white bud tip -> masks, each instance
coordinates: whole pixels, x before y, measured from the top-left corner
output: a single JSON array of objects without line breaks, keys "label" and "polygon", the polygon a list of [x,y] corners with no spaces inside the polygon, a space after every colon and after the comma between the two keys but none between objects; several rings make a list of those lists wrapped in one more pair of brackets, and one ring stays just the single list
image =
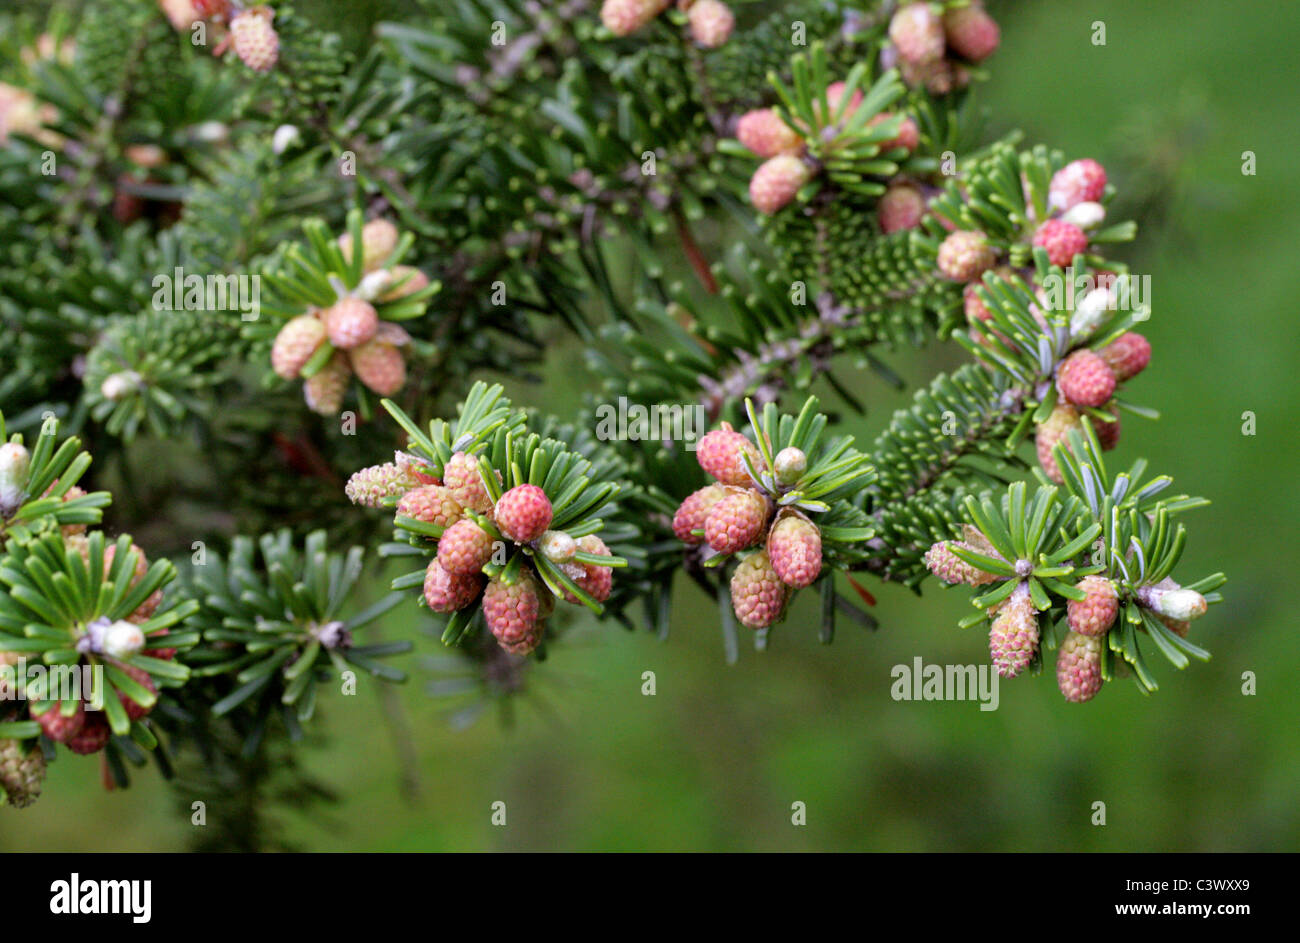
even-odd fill
[{"label": "white bud tip", "polygon": [[1061,215],[1061,221],[1072,224],[1084,230],[1090,230],[1101,224],[1105,217],[1105,209],[1100,203],[1092,202],[1082,202],[1072,207]]},{"label": "white bud tip", "polygon": [[544,556],[552,562],[561,564],[571,562],[576,554],[577,546],[575,539],[564,531],[546,531],[539,540],[539,547]]},{"label": "white bud tip", "polygon": [[103,648],[105,654],[115,658],[124,658],[136,654],[145,646],[145,636],[138,626],[126,621],[117,621],[107,628],[104,635]]},{"label": "white bud tip", "polygon": [[390,270],[380,269],[364,276],[355,292],[356,296],[367,301],[373,301],[384,293],[392,283],[394,279]]},{"label": "white bud tip", "polygon": [[302,139],[299,130],[293,125],[285,124],[278,127],[274,133],[272,147],[275,154],[280,155],[291,146]]}]

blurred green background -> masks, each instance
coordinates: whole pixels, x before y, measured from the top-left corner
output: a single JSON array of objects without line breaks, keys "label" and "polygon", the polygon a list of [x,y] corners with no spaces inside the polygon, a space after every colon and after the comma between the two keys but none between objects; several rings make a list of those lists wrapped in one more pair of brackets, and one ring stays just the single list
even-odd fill
[{"label": "blurred green background", "polygon": [[[1154,361],[1131,395],[1164,413],[1159,423],[1128,417],[1117,461],[1144,454],[1182,490],[1212,497],[1214,505],[1187,518],[1192,536],[1179,575],[1227,572],[1226,601],[1193,627],[1193,638],[1216,656],[1181,673],[1160,661],[1161,692],[1148,699],[1130,681],[1115,682],[1088,706],[1064,704],[1049,674],[1002,684],[998,711],[981,713],[974,703],[897,703],[890,698],[891,667],[920,656],[928,663],[985,663],[983,635],[954,627],[965,598],[931,589],[924,600],[874,583],[881,627],[873,634],[845,625],[831,648],[817,644],[814,599],[802,598],[766,653],[743,649],[739,665],[726,667],[713,609],[683,580],[669,643],[609,626],[574,634],[535,675],[509,729],[489,713],[462,733],[448,725],[447,701],[428,698],[419,664],[400,696],[413,731],[418,794],[405,796],[397,750],[373,690],[324,701],[317,725],[329,739],[301,751],[304,767],[339,793],[338,803],[281,816],[285,838],[312,850],[1271,850],[1300,849],[1300,640],[1296,616],[1297,439],[1300,330],[1296,300],[1300,138],[1294,64],[1300,23],[1289,3],[1091,1],[989,5],[1003,25],[1003,42],[982,95],[996,130],[1022,126],[1028,138],[1101,160],[1144,229],[1128,259],[1152,280]],[[0,813],[0,851],[176,850],[195,837],[172,792],[147,770],[124,795],[101,790],[96,760],[63,755],[51,770],[44,801],[20,815]],[[561,410],[576,401],[574,345],[556,349],[550,383],[514,390],[523,402]],[[905,398],[865,375],[858,382],[873,411],[850,425],[869,438]],[[362,43],[375,9],[396,11],[402,4],[300,3],[334,22],[346,8],[348,37]],[[947,345],[893,359],[914,384],[960,361],[958,347]],[[415,632],[414,607],[387,625],[388,638]],[[492,803],[506,802],[506,826],[491,825]],[[1257,176],[1242,176],[1243,151],[1257,156]],[[794,802],[806,803],[807,825],[791,825]],[[1243,672],[1257,675],[1258,694],[1242,695]],[[657,695],[641,694],[645,671],[656,672]],[[1094,801],[1106,803],[1106,825],[1091,825]],[[1106,46],[1090,42],[1096,21],[1106,24]],[[1245,412],[1256,416],[1256,435],[1242,434]],[[421,635],[420,655],[435,653],[436,643]]]}]

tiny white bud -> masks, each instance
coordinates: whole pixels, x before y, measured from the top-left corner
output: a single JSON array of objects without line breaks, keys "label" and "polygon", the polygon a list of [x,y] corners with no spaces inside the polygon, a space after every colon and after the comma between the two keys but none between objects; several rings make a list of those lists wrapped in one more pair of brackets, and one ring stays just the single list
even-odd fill
[{"label": "tiny white bud", "polygon": [[1188,621],[1198,618],[1206,612],[1207,604],[1203,596],[1194,590],[1177,589],[1157,593],[1154,598],[1155,610],[1165,616],[1180,621]]},{"label": "tiny white bud", "polygon": [[803,451],[794,447],[788,447],[779,451],[774,460],[774,469],[778,482],[784,485],[793,485],[802,477],[807,467],[807,457]]},{"label": "tiny white bud", "polygon": [[100,391],[104,398],[114,402],[119,401],[142,386],[142,378],[136,371],[123,371],[109,376],[102,382]]},{"label": "tiny white bud", "polygon": [[30,454],[24,446],[14,441],[0,446],[0,517],[7,517],[15,511],[21,503],[28,479],[30,466]]},{"label": "tiny white bud", "polygon": [[577,544],[574,538],[564,531],[548,530],[542,536],[539,541],[539,547],[543,555],[548,559],[557,564],[569,563],[573,560],[577,550]]},{"label": "tiny white bud", "polygon": [[207,121],[195,126],[191,132],[194,139],[201,142],[210,143],[218,143],[225,140],[230,132],[226,124],[218,121]]},{"label": "tiny white bud", "polygon": [[1072,224],[1084,230],[1090,230],[1101,224],[1105,217],[1105,209],[1100,203],[1092,202],[1080,202],[1062,214],[1061,221]]},{"label": "tiny white bud", "polygon": [[289,124],[285,124],[278,127],[274,133],[272,144],[273,152],[277,155],[281,154],[294,144],[301,140],[301,135],[297,127]]},{"label": "tiny white bud", "polygon": [[364,276],[358,286],[355,293],[357,297],[367,301],[372,301],[384,294],[392,283],[394,279],[391,271],[387,269],[379,269]]},{"label": "tiny white bud", "polygon": [[145,637],[141,629],[135,624],[125,621],[116,621],[105,629],[102,639],[102,647],[105,654],[114,658],[126,658],[141,651],[145,643]]},{"label": "tiny white bud", "polygon": [[1108,289],[1098,288],[1087,293],[1077,304],[1070,325],[1071,335],[1076,339],[1086,337],[1096,330],[1104,318],[1112,303],[1112,295]]}]

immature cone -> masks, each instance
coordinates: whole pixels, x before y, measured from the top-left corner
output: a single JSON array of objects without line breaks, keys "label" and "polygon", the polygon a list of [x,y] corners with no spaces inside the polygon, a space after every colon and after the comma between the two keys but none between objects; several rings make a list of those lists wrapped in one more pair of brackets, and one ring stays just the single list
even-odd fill
[{"label": "immature cone", "polygon": [[347,359],[342,352],[336,352],[328,363],[304,382],[304,397],[309,409],[321,415],[337,415],[341,408],[351,374]]},{"label": "immature cone", "polygon": [[709,432],[698,442],[696,455],[697,460],[703,470],[723,484],[741,487],[750,486],[752,482],[743,458],[747,454],[756,471],[761,467],[761,454],[756,446],[746,437],[732,428],[729,423],[723,422],[720,429]]},{"label": "immature cone", "polygon": [[1103,641],[1101,637],[1092,637],[1069,630],[1058,652],[1056,668],[1059,689],[1067,701],[1074,703],[1083,703],[1095,696],[1102,685],[1101,666]]},{"label": "immature cone", "polygon": [[[848,85],[842,81],[836,81],[827,87],[825,96],[829,111],[824,117],[820,115],[822,104],[820,100],[814,99],[813,104],[814,112],[824,121],[830,121],[839,111]],[[859,89],[855,89],[849,101],[845,103],[843,111],[837,119],[841,122],[846,122],[854,115],[864,98],[863,92]]]},{"label": "immature cone", "polygon": [[[162,599],[162,589],[157,589],[127,618],[132,622],[142,622],[148,619],[156,610]],[[149,566],[147,558],[143,550],[136,545],[134,549],[134,557],[133,576],[131,582],[132,587],[138,584],[145,576]],[[110,545],[104,549],[103,560],[103,570],[106,578],[116,556],[116,545]]]},{"label": "immature cone", "polygon": [[1108,402],[1115,391],[1116,377],[1103,358],[1091,350],[1085,348],[1074,351],[1061,363],[1057,373],[1057,386],[1066,401],[1076,406],[1100,407]]},{"label": "immature cone", "polygon": [[939,541],[932,545],[922,558],[927,568],[944,582],[951,585],[962,584],[974,586],[984,585],[996,579],[995,575],[982,571],[958,557],[950,548],[954,543],[966,549],[992,556],[996,553],[991,547],[983,549],[964,541]]},{"label": "immature cone", "polygon": [[940,246],[937,255],[937,266],[944,276],[955,281],[968,282],[977,278],[986,270],[993,267],[997,260],[996,251],[988,243],[984,232],[959,230],[949,234]]},{"label": "immature cone", "polygon": [[796,156],[782,154],[768,159],[755,172],[750,181],[749,190],[751,200],[756,209],[765,214],[774,214],[790,203],[801,187],[811,179],[812,169]]},{"label": "immature cone", "polygon": [[358,347],[374,338],[379,325],[379,319],[375,308],[369,303],[359,298],[346,297],[339,300],[331,307],[324,312],[324,322],[329,340],[335,347],[346,350]]},{"label": "immature cone", "polygon": [[532,484],[521,484],[504,493],[494,507],[494,518],[503,535],[518,543],[528,543],[540,537],[548,529],[553,517],[552,504],[542,488]]},{"label": "immature cone", "polygon": [[1112,370],[1117,380],[1123,382],[1137,375],[1149,364],[1151,357],[1151,345],[1143,335],[1131,331],[1123,334],[1098,352],[1099,356]]},{"label": "immature cone", "polygon": [[535,580],[525,570],[511,586],[497,580],[490,581],[484,593],[482,606],[486,623],[501,647],[510,653],[522,655],[532,652],[540,643],[544,629],[543,601],[540,594],[547,591],[540,590]]},{"label": "immature cone", "polygon": [[704,543],[704,537],[695,535],[691,531],[703,529],[707,518],[713,507],[727,495],[726,488],[719,484],[712,484],[695,491],[684,500],[675,513],[672,524],[674,532],[678,539],[688,544],[695,545]]},{"label": "immature cone", "polygon": [[382,302],[389,302],[410,296],[426,288],[429,284],[429,278],[420,270],[406,265],[397,265],[391,271],[392,279],[391,286],[378,299]]},{"label": "immature cone", "polygon": [[350,478],[345,487],[345,494],[353,504],[369,507],[379,507],[384,498],[399,497],[421,484],[409,467],[401,467],[395,463],[385,463],[357,471]]},{"label": "immature cone", "polygon": [[[394,251],[399,240],[399,232],[392,222],[382,219],[368,221],[362,228],[362,272],[370,273],[379,268]],[[345,260],[350,262],[352,255],[352,241],[350,233],[344,233],[338,240]]]},{"label": "immature cone", "polygon": [[309,314],[296,317],[288,321],[277,334],[271,352],[271,363],[274,372],[283,379],[292,379],[297,377],[302,368],[326,339],[326,327],[318,317]]},{"label": "immature cone", "polygon": [[1030,664],[1039,644],[1039,630],[1037,616],[1026,585],[1022,583],[1003,604],[993,621],[990,633],[990,651],[992,662],[999,675],[1008,678],[1014,678]]},{"label": "immature cone", "polygon": [[78,699],[72,713],[65,716],[62,711],[61,702],[51,702],[41,713],[37,713],[34,706],[31,711],[32,718],[37,721],[45,735],[55,742],[66,743],[81,732],[86,719],[84,703]]},{"label": "immature cone", "polygon": [[477,573],[491,560],[494,548],[494,541],[491,535],[470,519],[466,518],[452,524],[439,540],[437,558],[443,569],[453,575],[467,575]]},{"label": "immature cone", "polygon": [[741,490],[732,493],[718,502],[709,513],[705,522],[705,538],[710,547],[720,553],[732,553],[752,546],[759,542],[765,529],[770,511],[770,504],[764,496],[753,490]]},{"label": "immature cone", "polygon": [[604,26],[617,36],[626,36],[645,26],[668,7],[670,0],[605,0],[601,9],[601,19]]},{"label": "immature cone", "polygon": [[1075,255],[1086,252],[1089,240],[1087,236],[1079,227],[1061,220],[1054,219],[1046,222],[1038,229],[1032,241],[1033,245],[1045,248],[1050,262],[1054,265],[1065,268],[1070,265]]},{"label": "immature cone", "polygon": [[1048,203],[1050,208],[1061,211],[1066,211],[1083,202],[1099,202],[1104,194],[1107,179],[1105,169],[1097,162],[1090,159],[1080,159],[1067,164],[1054,174],[1049,185]]},{"label": "immature cone", "polygon": [[697,0],[688,10],[687,17],[692,39],[701,46],[712,49],[724,44],[731,34],[735,25],[735,18],[729,6],[720,0]]},{"label": "immature cone", "polygon": [[424,599],[432,611],[440,613],[449,613],[462,609],[472,603],[484,586],[485,578],[478,573],[458,574],[447,573],[436,558],[428,566],[423,586]]},{"label": "immature cone", "polygon": [[12,739],[0,739],[0,788],[14,808],[26,808],[39,798],[46,772],[45,758],[39,744],[26,745],[23,741]]},{"label": "immature cone", "polygon": [[380,396],[392,396],[401,390],[406,381],[406,363],[403,355],[397,347],[376,338],[348,352],[350,364],[358,379],[370,390]]},{"label": "immature cone", "polygon": [[87,712],[85,722],[79,733],[68,740],[66,744],[69,750],[80,755],[88,755],[100,751],[106,746],[112,735],[109,725],[102,712]]},{"label": "immature cone", "polygon": [[949,10],[943,15],[943,24],[948,46],[960,55],[974,62],[979,62],[991,55],[998,47],[1000,40],[1000,30],[996,22],[987,13],[978,1],[967,6]]},{"label": "immature cone", "polygon": [[[898,132],[895,136],[880,143],[881,152],[885,152],[898,148],[902,148],[910,152],[915,150],[919,143],[919,128],[914,119],[906,115],[900,123]],[[867,123],[868,128],[872,127],[890,120],[897,116],[891,112],[882,112],[869,119]]]},{"label": "immature cone", "polygon": [[926,2],[915,2],[904,5],[894,14],[889,26],[889,36],[902,60],[914,64],[926,63],[943,58],[945,47],[943,23]]},{"label": "immature cone", "polygon": [[819,529],[809,521],[793,514],[778,521],[772,528],[768,536],[767,549],[772,567],[782,582],[793,588],[801,588],[811,585],[820,574],[822,567],[822,543]]},{"label": "immature cone", "polygon": [[455,499],[449,489],[440,485],[424,485],[413,489],[403,494],[397,505],[397,514],[423,522],[447,528],[461,519],[464,514],[463,508]]},{"label": "immature cone", "polygon": [[759,157],[768,158],[783,154],[795,154],[802,150],[804,142],[799,133],[784,122],[772,108],[750,110],[739,119],[737,126],[737,140]]},{"label": "immature cone", "polygon": [[453,496],[464,508],[481,513],[488,513],[492,508],[492,502],[480,477],[477,457],[458,451],[448,460],[443,473],[443,483],[451,492]]},{"label": "immature cone", "polygon": [[[565,565],[565,571],[577,583],[580,588],[598,602],[604,602],[612,591],[613,568],[586,563],[575,563]],[[612,556],[611,552],[601,539],[592,534],[578,539],[578,548],[584,552],[606,556]],[[569,603],[579,603],[578,598],[565,588],[564,597]]]},{"label": "immature cone", "polygon": [[265,5],[241,12],[231,20],[229,28],[235,53],[248,68],[260,72],[266,72],[274,67],[278,59],[279,43],[278,35],[271,24],[275,13]]},{"label": "immature cone", "polygon": [[1112,580],[1098,575],[1091,575],[1080,580],[1077,587],[1088,594],[1085,600],[1069,600],[1067,604],[1067,622],[1071,630],[1084,636],[1095,637],[1105,635],[1114,623],[1119,611],[1119,602],[1116,587]]},{"label": "immature cone", "polygon": [[730,585],[733,609],[740,622],[745,626],[756,629],[769,627],[779,619],[786,599],[787,589],[778,576],[766,551],[762,549],[752,554],[740,563],[732,577]]},{"label": "immature cone", "polygon": [[1066,404],[1058,404],[1045,422],[1038,427],[1035,440],[1038,459],[1048,478],[1058,484],[1063,483],[1063,478],[1052,451],[1056,444],[1064,440],[1069,430],[1082,426],[1079,414],[1073,407]]},{"label": "immature cone", "polygon": [[926,210],[926,202],[920,190],[909,184],[896,184],[889,187],[881,197],[877,209],[879,223],[882,232],[886,234],[915,228],[919,226]]}]

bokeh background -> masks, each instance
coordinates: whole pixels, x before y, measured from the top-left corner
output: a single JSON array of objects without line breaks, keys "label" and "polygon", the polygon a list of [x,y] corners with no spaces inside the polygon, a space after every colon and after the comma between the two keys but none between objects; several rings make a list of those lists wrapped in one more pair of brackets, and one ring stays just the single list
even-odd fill
[{"label": "bokeh background", "polygon": [[[412,679],[396,696],[409,729],[405,748],[374,691],[323,700],[316,727],[327,735],[299,752],[303,768],[337,795],[334,801],[266,803],[281,838],[310,850],[464,850],[1293,851],[1300,848],[1300,634],[1297,630],[1297,431],[1300,427],[1300,309],[1298,303],[1300,96],[1294,79],[1300,20],[1289,2],[1060,1],[1036,4],[989,3],[1003,26],[1003,43],[982,94],[994,132],[1021,126],[1027,138],[1101,160],[1144,229],[1127,259],[1152,280],[1154,362],[1131,392],[1164,415],[1158,423],[1128,417],[1116,461],[1147,455],[1154,470],[1174,473],[1178,490],[1210,496],[1214,505],[1187,518],[1192,535],[1179,573],[1192,579],[1220,569],[1230,575],[1223,602],[1192,629],[1215,658],[1179,673],[1158,658],[1159,694],[1145,698],[1130,681],[1115,682],[1088,706],[1064,704],[1050,674],[1002,684],[999,710],[981,713],[974,703],[897,703],[890,698],[891,668],[921,655],[927,663],[984,663],[983,635],[954,627],[965,598],[931,588],[924,599],[873,583],[881,627],[873,633],[843,625],[832,647],[817,644],[813,599],[802,599],[765,654],[743,649],[739,665],[726,667],[712,605],[683,580],[669,642],[595,625],[554,651],[504,725],[495,707],[461,731],[450,722],[464,702],[430,697],[420,657],[411,657]],[[20,815],[0,813],[0,851],[177,850],[192,846],[196,831],[173,791],[147,770],[125,794],[101,790],[96,760],[63,755],[51,769],[45,800]],[[510,386],[519,401],[562,411],[578,401],[573,343],[557,346],[547,384]],[[361,46],[374,20],[401,11],[402,3],[298,1]],[[865,375],[856,383],[872,411],[849,425],[868,440],[905,398]],[[913,384],[961,361],[959,347],[897,353],[892,361]],[[403,607],[384,629],[389,638],[417,634],[421,616]],[[492,803],[506,802],[507,825],[491,825]],[[806,826],[790,823],[794,802],[806,803]],[[1257,175],[1242,175],[1244,151],[1256,154]],[[1094,801],[1106,803],[1106,825],[1092,825]],[[419,656],[437,655],[437,642],[420,635]],[[641,694],[646,671],[655,672],[657,695]],[[1245,671],[1258,678],[1255,696],[1241,693]],[[1105,23],[1106,45],[1090,41],[1097,21]],[[1243,434],[1246,412],[1255,416],[1254,435]]]}]

